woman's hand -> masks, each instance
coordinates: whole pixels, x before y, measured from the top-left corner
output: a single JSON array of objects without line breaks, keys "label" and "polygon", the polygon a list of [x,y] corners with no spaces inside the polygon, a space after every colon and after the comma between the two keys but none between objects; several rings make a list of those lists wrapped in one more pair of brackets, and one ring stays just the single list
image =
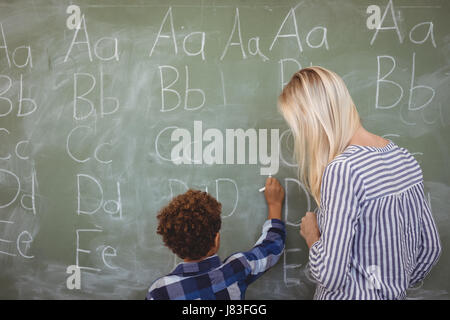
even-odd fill
[{"label": "woman's hand", "polygon": [[313,212],[307,212],[305,216],[301,219],[300,230],[300,234],[305,240],[309,248],[317,241],[320,239],[320,233],[317,222],[316,214]]},{"label": "woman's hand", "polygon": [[264,192],[266,200],[268,207],[268,219],[277,219],[281,220],[281,214],[285,193],[283,188],[277,179],[272,177],[268,177],[266,181],[265,188],[265,192]]}]

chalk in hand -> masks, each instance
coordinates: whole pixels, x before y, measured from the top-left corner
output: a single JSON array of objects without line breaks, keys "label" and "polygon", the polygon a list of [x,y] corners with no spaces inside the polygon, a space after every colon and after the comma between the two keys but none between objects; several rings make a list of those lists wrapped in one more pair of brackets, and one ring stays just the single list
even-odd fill
[{"label": "chalk in hand", "polygon": [[[259,192],[264,192],[265,191],[265,187],[263,187],[259,189]],[[269,178],[271,178],[271,174],[269,174]]]}]

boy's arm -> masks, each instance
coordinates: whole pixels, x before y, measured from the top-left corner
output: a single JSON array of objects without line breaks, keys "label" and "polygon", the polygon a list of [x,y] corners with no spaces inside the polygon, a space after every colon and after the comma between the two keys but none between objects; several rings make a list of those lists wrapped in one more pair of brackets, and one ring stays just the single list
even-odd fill
[{"label": "boy's arm", "polygon": [[242,253],[248,265],[249,273],[246,281],[248,285],[261,276],[265,272],[277,263],[284,249],[286,234],[285,226],[284,222],[278,219],[270,219],[265,222],[263,226],[262,235],[251,250]]},{"label": "boy's arm", "polygon": [[246,279],[247,285],[254,281],[266,271],[276,264],[284,249],[286,234],[285,225],[281,218],[281,214],[284,198],[284,190],[276,179],[271,177],[266,180],[265,196],[268,207],[268,220],[264,223],[261,236],[258,240],[253,248],[249,251],[233,255],[228,260],[235,258],[240,260],[243,258],[248,273]]}]

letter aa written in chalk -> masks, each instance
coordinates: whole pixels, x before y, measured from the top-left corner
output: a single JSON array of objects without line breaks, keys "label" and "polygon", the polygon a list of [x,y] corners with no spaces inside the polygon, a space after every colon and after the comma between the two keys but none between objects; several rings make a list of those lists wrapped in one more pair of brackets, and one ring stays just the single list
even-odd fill
[{"label": "letter aa written in chalk", "polygon": [[[13,65],[18,68],[24,68],[28,66],[31,68],[33,67],[33,63],[31,49],[30,45],[22,45],[15,48],[12,53],[11,58],[10,56],[5,33],[4,28],[2,23],[0,23],[0,54],[3,49],[5,55],[8,66],[10,69]],[[18,54],[21,56],[25,55],[25,58],[23,62],[18,62],[16,56]],[[1,59],[1,54],[0,57]],[[12,65],[11,63],[12,60]]]},{"label": "letter aa written in chalk", "polygon": [[[94,47],[94,53],[95,57],[101,61],[107,61],[114,60],[119,61],[118,39],[114,37],[102,37],[95,42]],[[90,62],[93,61],[91,45],[89,39],[88,28],[87,30],[85,14],[83,14],[79,23],[75,29],[74,27],[74,35],[71,42],[63,62],[67,62],[68,58],[71,54],[74,45],[80,46],[84,45],[87,50],[88,57]],[[109,56],[103,55],[105,56],[100,55],[100,52],[105,51],[108,46],[109,43],[113,52]],[[84,40],[78,40],[80,30],[84,31]]]}]

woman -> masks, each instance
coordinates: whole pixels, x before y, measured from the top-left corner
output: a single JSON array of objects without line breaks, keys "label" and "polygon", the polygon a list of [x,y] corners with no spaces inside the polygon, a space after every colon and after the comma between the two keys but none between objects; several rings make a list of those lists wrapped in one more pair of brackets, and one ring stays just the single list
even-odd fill
[{"label": "woman", "polygon": [[406,290],[421,281],[436,263],[441,252],[440,241],[429,206],[424,194],[422,173],[419,165],[408,151],[385,139],[367,131],[362,127],[358,113],[344,82],[337,74],[321,67],[314,66],[297,71],[279,96],[278,105],[294,136],[294,151],[299,169],[299,177],[314,198],[318,206],[317,215],[309,211],[302,220],[300,233],[309,247],[309,263],[311,274],[317,282],[315,299],[405,299]]}]

